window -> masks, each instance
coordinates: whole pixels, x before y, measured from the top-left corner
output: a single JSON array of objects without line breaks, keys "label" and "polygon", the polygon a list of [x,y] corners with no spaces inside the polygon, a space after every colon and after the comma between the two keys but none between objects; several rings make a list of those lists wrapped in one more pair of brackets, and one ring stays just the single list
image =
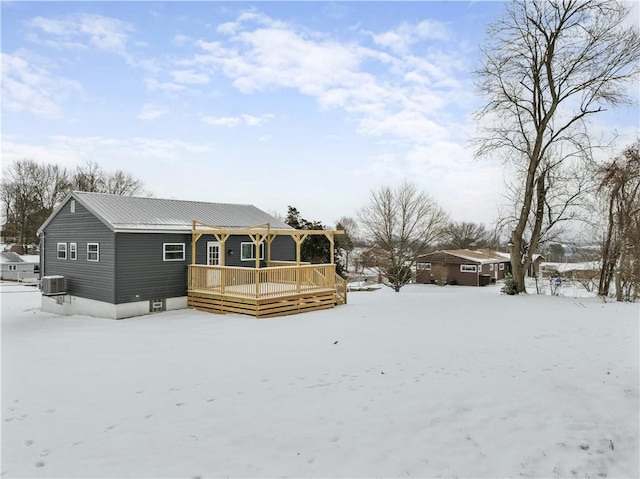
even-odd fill
[{"label": "window", "polygon": [[493,271],[494,269],[494,264],[490,264],[490,271]]},{"label": "window", "polygon": [[477,272],[477,268],[476,265],[466,265],[462,264],[461,266],[460,264],[460,271],[463,272],[473,272],[473,273]]},{"label": "window", "polygon": [[9,271],[16,271],[17,269],[17,265],[9,265],[8,268]]},{"label": "window", "polygon": [[163,243],[163,261],[183,261],[185,258],[185,243]]},{"label": "window", "polygon": [[504,270],[505,269],[505,265],[504,263],[500,263],[500,267],[499,268],[500,270]]},{"label": "window", "polygon": [[[251,242],[242,242],[241,245],[241,260],[243,261],[256,260],[256,251],[255,244]],[[264,260],[264,243],[260,243],[260,260]]]},{"label": "window", "polygon": [[76,204],[75,200],[72,199],[70,202],[70,209],[71,213],[75,213],[76,211]]},{"label": "window", "polygon": [[67,244],[65,243],[57,243],[57,259],[67,259]]},{"label": "window", "polygon": [[77,258],[77,243],[69,243],[69,259],[72,260],[76,260]]},{"label": "window", "polygon": [[99,261],[99,243],[87,243],[87,261],[91,261],[95,262]]},{"label": "window", "polygon": [[482,265],[478,265],[477,268],[479,272],[482,272]]},{"label": "window", "polygon": [[421,270],[431,270],[431,263],[417,263],[416,265],[416,269],[420,271]]}]

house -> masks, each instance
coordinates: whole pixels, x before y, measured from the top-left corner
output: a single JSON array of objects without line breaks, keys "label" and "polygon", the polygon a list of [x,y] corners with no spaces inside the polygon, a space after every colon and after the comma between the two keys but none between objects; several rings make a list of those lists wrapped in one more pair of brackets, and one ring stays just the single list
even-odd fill
[{"label": "house", "polygon": [[3,251],[0,254],[0,279],[5,280],[21,281],[28,280],[34,280],[37,278],[37,274],[34,269],[35,263],[27,261],[15,252]]},{"label": "house", "polygon": [[[536,277],[540,272],[540,266],[545,258],[541,254],[535,253],[532,256],[531,262],[526,272],[526,276],[531,277]],[[481,249],[478,251],[505,258],[510,261],[510,254],[505,252],[501,252],[487,249]]]},{"label": "house", "polygon": [[416,282],[421,283],[440,283],[473,286],[483,286],[504,278],[506,272],[510,271],[510,263],[509,258],[493,253],[463,249],[457,250],[442,250],[419,256],[416,261]]},{"label": "house", "polygon": [[310,234],[325,234],[333,244],[333,235],[340,232],[295,230],[279,220],[251,205],[226,204],[123,196],[97,193],[71,192],[39,229],[42,284],[42,310],[61,314],[81,314],[118,319],[160,311],[190,307],[215,312],[240,312],[260,317],[287,314],[333,306],[340,302],[342,285],[335,277],[335,265],[305,265],[300,260],[300,244]]}]

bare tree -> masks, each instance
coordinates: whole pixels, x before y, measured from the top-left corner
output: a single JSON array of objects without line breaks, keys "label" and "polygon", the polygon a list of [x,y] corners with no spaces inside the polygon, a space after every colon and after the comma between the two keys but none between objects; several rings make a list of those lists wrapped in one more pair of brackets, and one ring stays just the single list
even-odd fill
[{"label": "bare tree", "polygon": [[356,220],[350,217],[343,216],[338,221],[336,225],[336,230],[344,230],[345,233],[336,239],[336,246],[344,252],[345,260],[345,271],[349,272],[349,262],[350,256],[354,249],[358,234],[358,224]]},{"label": "bare tree", "polygon": [[361,224],[370,237],[377,257],[379,270],[389,281],[388,285],[397,292],[410,281],[412,268],[418,255],[426,253],[428,246],[441,238],[448,221],[448,216],[429,195],[421,191],[413,184],[405,183],[397,188],[383,187],[372,192],[369,204],[358,211]]},{"label": "bare tree", "polygon": [[6,222],[4,232],[25,249],[37,243],[37,229],[53,210],[55,206],[64,196],[68,190],[69,184],[66,170],[56,165],[41,165],[33,160],[26,159],[11,164],[4,173],[0,194]]},{"label": "bare tree", "polygon": [[70,189],[71,185],[69,177],[69,173],[67,169],[58,165],[50,164],[42,165],[40,172],[38,198],[44,209],[50,213],[61,200],[66,196]]},{"label": "bare tree", "polygon": [[84,164],[77,167],[72,180],[72,186],[74,190],[86,192],[105,192],[106,188],[106,175],[98,163],[92,161],[88,161]]},{"label": "bare tree", "polygon": [[640,294],[640,140],[629,147],[619,156],[599,169],[600,186],[599,191],[606,201],[607,207],[606,213],[607,223],[602,249],[602,261],[598,292],[600,296],[606,297],[609,293],[611,282],[615,275],[617,301],[634,301]]},{"label": "bare tree", "polygon": [[[477,72],[477,86],[488,102],[478,113],[477,118],[482,121],[481,134],[475,141],[477,157],[498,153],[519,172],[518,196],[510,234],[512,246],[511,261],[517,292],[525,291],[524,276],[545,229],[545,220],[549,229],[555,224],[548,219],[550,193],[557,190],[559,171],[570,162],[578,169],[591,158],[592,147],[588,137],[587,120],[607,107],[628,103],[625,87],[637,76],[640,53],[640,38],[637,26],[627,23],[630,5],[622,2],[603,0],[559,0],[539,1],[517,0],[507,6],[505,16],[489,27],[482,66]],[[581,191],[569,191],[567,185],[563,185],[569,200]],[[566,218],[568,210],[560,208]]]},{"label": "bare tree", "polygon": [[143,183],[137,179],[130,173],[118,170],[113,173],[105,175],[104,186],[104,192],[107,193],[125,196],[134,196],[141,193],[143,190]]},{"label": "bare tree", "polygon": [[472,247],[475,248],[484,248],[495,247],[497,243],[497,238],[492,233],[488,231],[484,225],[476,223],[475,222],[451,222],[445,229],[444,247],[455,249],[455,248],[464,249]]}]

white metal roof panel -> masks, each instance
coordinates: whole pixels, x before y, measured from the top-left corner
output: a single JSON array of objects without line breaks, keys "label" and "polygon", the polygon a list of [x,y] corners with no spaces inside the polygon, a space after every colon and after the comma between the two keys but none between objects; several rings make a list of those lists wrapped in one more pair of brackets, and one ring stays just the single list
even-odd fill
[{"label": "white metal roof panel", "polygon": [[[115,231],[155,231],[190,232],[194,220],[225,228],[243,228],[269,222],[272,228],[283,229],[292,229],[288,225],[252,205],[240,204],[214,203],[156,198],[133,197],[99,193],[74,192],[70,195]],[[41,228],[45,228],[46,222]]]}]

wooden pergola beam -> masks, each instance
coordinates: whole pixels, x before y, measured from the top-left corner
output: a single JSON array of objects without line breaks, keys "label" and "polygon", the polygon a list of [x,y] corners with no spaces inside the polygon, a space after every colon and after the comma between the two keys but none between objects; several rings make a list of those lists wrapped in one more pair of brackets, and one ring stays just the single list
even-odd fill
[{"label": "wooden pergola beam", "polygon": [[271,261],[271,246],[274,240],[278,236],[289,236],[296,242],[296,263],[300,265],[301,246],[302,242],[310,235],[323,235],[329,240],[331,247],[331,264],[335,263],[334,253],[335,235],[339,235],[344,234],[344,230],[308,230],[286,229],[272,229],[270,223],[261,224],[244,228],[229,228],[221,227],[194,220],[192,222],[192,264],[196,264],[195,259],[195,247],[198,239],[203,235],[213,235],[221,244],[222,249],[221,256],[221,264],[225,266],[225,244],[230,235],[244,235],[250,237],[256,248],[256,268],[259,267],[260,249],[260,243],[266,241],[268,248],[267,255],[267,261]]}]

